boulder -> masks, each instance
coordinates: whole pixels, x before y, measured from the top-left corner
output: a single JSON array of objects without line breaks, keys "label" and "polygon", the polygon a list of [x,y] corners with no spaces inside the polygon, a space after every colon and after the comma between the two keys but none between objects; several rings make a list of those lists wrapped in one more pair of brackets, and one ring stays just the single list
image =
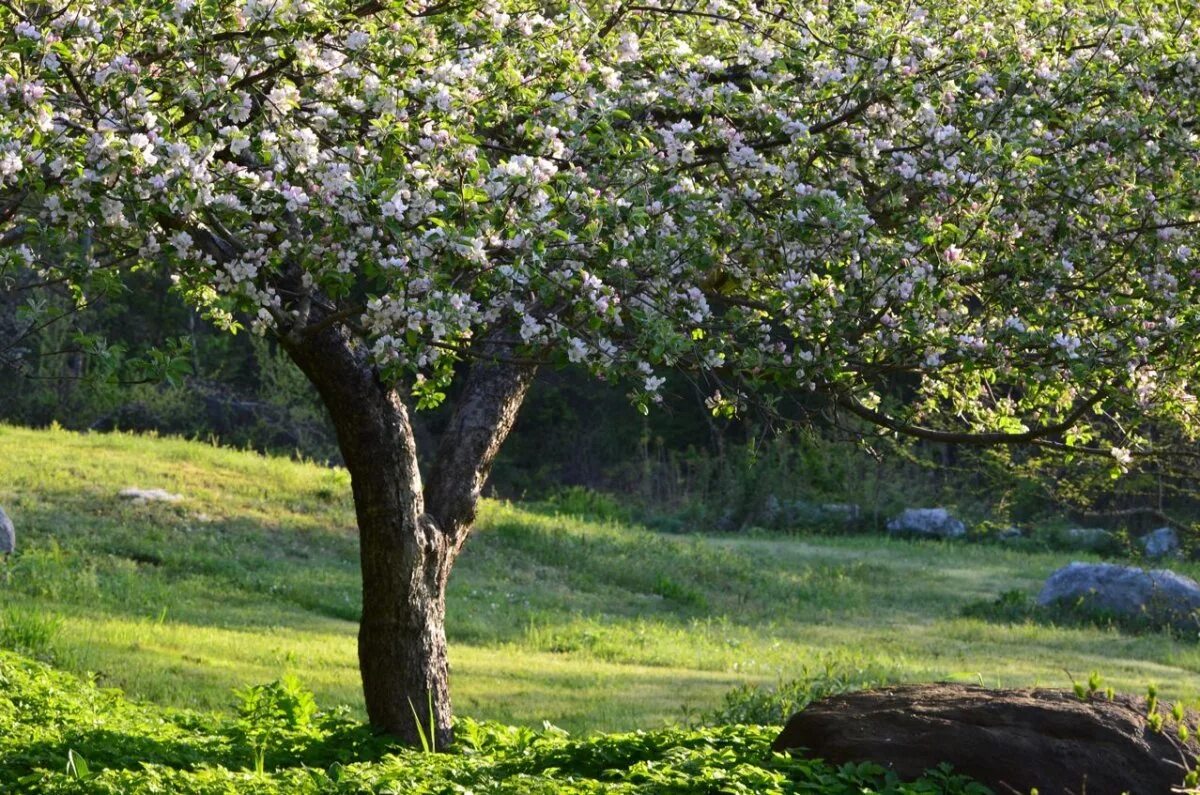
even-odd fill
[{"label": "boulder", "polygon": [[1021,529],[1015,526],[1010,526],[1000,530],[997,534],[997,539],[1004,541],[1011,541],[1023,538],[1024,535]]},{"label": "boulder", "polygon": [[[1163,795],[1182,783],[1186,772],[1180,763],[1196,759],[1196,745],[1180,742],[1169,718],[1160,733],[1147,728],[1145,701],[1129,697],[1079,699],[1074,693],[1049,690],[992,690],[964,684],[905,685],[834,696],[812,704],[792,717],[771,748],[776,751],[805,748],[804,753],[837,764],[872,761],[896,772],[901,778],[913,778],[942,763],[950,763],[956,772],[970,776],[999,793],[1029,793],[1035,786],[1040,795],[1115,795],[1126,792],[1141,795]],[[1169,713],[1170,705],[1160,705],[1159,713]]]},{"label": "boulder", "polygon": [[958,538],[966,535],[966,528],[962,521],[955,518],[944,508],[931,508],[915,509],[909,508],[887,522],[887,529],[894,535],[911,535],[935,538]]},{"label": "boulder", "polygon": [[133,487],[122,489],[119,493],[120,497],[132,501],[136,506],[150,502],[161,502],[176,503],[184,499],[181,495],[170,493],[162,489],[144,489]]},{"label": "boulder", "polygon": [[1141,538],[1139,542],[1146,557],[1153,558],[1173,557],[1179,554],[1180,546],[1178,535],[1172,527],[1163,527],[1149,533]]},{"label": "boulder", "polygon": [[14,525],[1,506],[0,508],[0,555],[8,555],[15,551],[15,544],[16,542]]},{"label": "boulder", "polygon": [[1200,625],[1197,620],[1197,612],[1200,608],[1200,586],[1194,580],[1164,569],[1146,571],[1137,567],[1112,564],[1074,562],[1057,570],[1048,578],[1037,599],[1039,605],[1065,604],[1089,612],[1129,619],[1143,619],[1155,624],[1170,625],[1180,630],[1195,632]]}]

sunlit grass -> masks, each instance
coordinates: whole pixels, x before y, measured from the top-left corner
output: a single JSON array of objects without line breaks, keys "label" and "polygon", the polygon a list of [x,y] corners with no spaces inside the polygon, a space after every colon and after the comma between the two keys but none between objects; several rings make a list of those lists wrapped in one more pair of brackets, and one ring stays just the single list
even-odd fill
[{"label": "sunlit grass", "polygon": [[[952,679],[996,685],[1069,685],[1068,675],[1097,670],[1116,688],[1140,691],[1152,680],[1168,698],[1200,695],[1200,643],[1159,633],[1134,635],[1107,628],[998,624],[961,616],[964,605],[1017,588],[1033,593],[1052,570],[1081,554],[1021,552],[996,546],[904,542],[875,537],[827,538],[673,536],[489,501],[451,580],[448,623],[454,696],[460,713],[535,726],[545,719],[572,730],[607,730],[658,725],[716,705],[724,691],[740,682],[784,680],[826,654],[869,660],[911,679]],[[232,688],[295,672],[325,705],[344,703],[360,708],[354,635],[359,607],[357,552],[348,476],[343,471],[172,439],[0,428],[0,500],[18,525],[20,551],[0,592],[3,605],[63,617],[48,652],[63,668],[95,672],[101,682],[158,703],[214,709],[228,708]],[[187,498],[176,505],[131,505],[116,496],[126,486],[167,489]]]}]

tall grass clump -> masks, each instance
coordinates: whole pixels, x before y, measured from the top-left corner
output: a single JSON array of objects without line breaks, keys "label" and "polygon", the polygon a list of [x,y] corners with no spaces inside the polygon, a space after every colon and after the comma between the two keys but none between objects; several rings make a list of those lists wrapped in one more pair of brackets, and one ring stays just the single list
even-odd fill
[{"label": "tall grass clump", "polygon": [[805,665],[798,677],[770,686],[748,683],[735,688],[725,695],[723,703],[716,709],[704,715],[703,722],[710,724],[782,725],[793,715],[814,702],[827,697],[857,690],[874,688],[900,681],[903,675],[900,670],[857,655],[847,654],[827,654],[810,665]]},{"label": "tall grass clump", "polygon": [[43,659],[47,659],[53,657],[53,643],[63,629],[62,617],[54,614],[23,607],[8,607],[0,611],[0,647]]}]

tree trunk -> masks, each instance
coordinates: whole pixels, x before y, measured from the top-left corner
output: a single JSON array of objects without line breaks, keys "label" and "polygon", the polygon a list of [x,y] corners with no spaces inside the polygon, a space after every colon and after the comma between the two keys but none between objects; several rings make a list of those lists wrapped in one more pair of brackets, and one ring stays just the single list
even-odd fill
[{"label": "tree trunk", "polygon": [[411,427],[405,407],[393,392],[378,386],[366,402],[374,410],[338,410],[347,417],[337,423],[340,445],[351,479],[360,537],[363,607],[358,640],[359,662],[368,717],[373,726],[414,743],[423,737],[440,748],[451,742],[451,703],[449,694],[447,644],[444,630],[445,590],[453,558],[450,541],[425,514]]},{"label": "tree trunk", "polygon": [[[427,741],[442,749],[452,741],[445,617],[445,591],[450,569],[473,523],[478,498],[495,454],[510,429],[533,372],[528,368],[485,362],[473,366],[439,449],[429,490],[423,489],[409,412],[396,390],[381,382],[362,347],[343,328],[331,327],[281,340],[284,348],[317,388],[333,420],[344,461],[350,473],[360,539],[363,607],[358,646],[365,702],[371,726],[415,744]],[[434,508],[426,510],[427,492]]]}]

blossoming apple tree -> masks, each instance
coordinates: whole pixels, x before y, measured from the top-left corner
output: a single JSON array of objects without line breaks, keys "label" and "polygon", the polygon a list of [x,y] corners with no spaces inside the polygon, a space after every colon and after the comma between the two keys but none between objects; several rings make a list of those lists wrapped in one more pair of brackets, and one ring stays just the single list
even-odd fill
[{"label": "blossoming apple tree", "polygon": [[[39,282],[69,286],[79,306],[140,268],[169,270],[177,292],[219,326],[273,335],[321,393],[351,475],[361,537],[363,604],[358,654],[372,724],[413,740],[428,703],[442,741],[451,732],[443,589],[472,525],[481,489],[539,363],[577,363],[605,382],[633,383],[632,399],[647,409],[656,401],[667,369],[688,368],[710,385],[712,410],[729,413],[758,396],[803,392],[884,429],[945,441],[1032,445],[1103,454],[1120,468],[1153,451],[1144,424],[1192,419],[1197,365],[1200,169],[1200,45],[1195,8],[1171,2],[892,0],[431,0],[0,0],[0,278],[9,290]],[[454,380],[452,418],[428,469],[420,473],[409,411],[442,401]]]}]

